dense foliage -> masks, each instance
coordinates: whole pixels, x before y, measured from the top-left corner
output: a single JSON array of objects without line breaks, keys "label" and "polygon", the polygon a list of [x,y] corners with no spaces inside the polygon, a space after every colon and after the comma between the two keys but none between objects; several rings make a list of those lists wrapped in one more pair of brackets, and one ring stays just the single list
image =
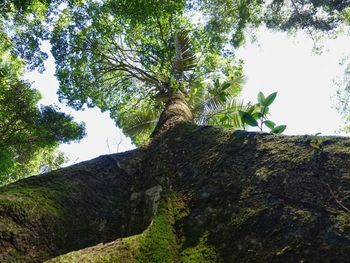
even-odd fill
[{"label": "dense foliage", "polygon": [[41,42],[49,37],[48,25],[47,23],[49,19],[48,15],[49,13],[48,7],[52,2],[48,0],[33,0],[25,1],[15,0],[11,1],[3,0],[0,3],[0,51],[8,50],[15,56],[19,56],[22,60],[26,62],[26,68],[32,70],[35,68],[42,72],[44,69],[44,61],[49,56],[41,50],[40,47]]},{"label": "dense foliage", "polygon": [[61,12],[53,31],[51,41],[57,64],[57,76],[60,81],[60,98],[72,106],[79,109],[85,104],[99,107],[103,110],[110,110],[112,117],[120,127],[138,143],[143,143],[153,129],[166,100],[175,92],[180,91],[184,93],[197,122],[201,124],[219,124],[232,127],[242,127],[242,116],[237,113],[241,111],[252,111],[247,104],[237,100],[243,81],[242,67],[244,62],[235,59],[235,48],[243,44],[250,29],[254,29],[263,24],[273,29],[293,31],[299,29],[307,30],[308,33],[333,31],[346,21],[349,5],[344,1],[273,1],[269,3],[260,0],[252,1],[202,0],[194,1],[133,1],[88,1],[69,6]]},{"label": "dense foliage", "polygon": [[37,105],[41,97],[38,91],[31,89],[30,84],[17,78],[15,67],[16,63],[4,62],[0,63],[0,172],[0,184],[27,176],[32,173],[38,173],[43,166],[50,170],[58,167],[65,159],[61,153],[54,153],[60,142],[67,142],[80,139],[84,136],[85,132],[84,124],[79,124],[73,121],[72,117],[61,112],[59,112],[52,106],[41,106],[39,109]]},{"label": "dense foliage", "polygon": [[[221,39],[214,42],[212,36],[203,24],[194,24],[185,14],[185,3],[178,1],[162,2],[156,1],[138,2],[134,5],[123,1],[104,1],[100,2],[87,2],[65,9],[58,20],[53,31],[51,42],[53,46],[52,50],[57,63],[57,76],[60,81],[60,98],[79,110],[84,105],[97,106],[103,110],[109,110],[118,125],[138,143],[144,142],[154,127],[165,102],[174,92],[179,91],[185,94],[195,115],[200,116],[204,108],[208,109],[203,102],[213,102],[212,98],[219,94],[224,102],[228,96],[234,96],[239,93],[242,80],[242,62],[236,61],[231,52],[223,52],[225,42]],[[211,85],[210,81],[222,78],[224,85]]]},{"label": "dense foliage", "polygon": [[335,0],[331,1],[327,0],[292,0],[288,1],[278,0],[273,0],[267,7],[267,11],[264,20],[268,27],[284,30],[308,29],[312,30],[329,31],[334,30],[340,27],[349,17],[349,1],[345,0]]},{"label": "dense foliage", "polygon": [[81,139],[85,134],[85,128],[83,123],[79,124],[73,121],[72,117],[59,111],[53,106],[37,106],[41,96],[37,90],[32,89],[30,83],[22,79],[24,68],[43,70],[43,61],[48,56],[40,50],[40,42],[48,37],[47,22],[47,8],[50,2],[34,1],[1,1],[0,42],[0,185],[31,175],[58,168],[66,161],[65,155],[57,150],[59,143],[65,143]]}]

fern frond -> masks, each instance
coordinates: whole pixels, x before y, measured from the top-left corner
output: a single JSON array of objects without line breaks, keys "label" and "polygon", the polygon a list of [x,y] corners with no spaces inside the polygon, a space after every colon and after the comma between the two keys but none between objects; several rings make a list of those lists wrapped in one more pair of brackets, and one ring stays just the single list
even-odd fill
[{"label": "fern frond", "polygon": [[217,118],[219,118],[220,122],[221,125],[226,126],[230,126],[236,128],[244,128],[244,125],[242,121],[241,117],[239,113],[241,111],[248,111],[252,107],[250,103],[246,104],[243,100],[238,100],[233,98],[226,103],[226,108],[224,113],[218,114]]}]

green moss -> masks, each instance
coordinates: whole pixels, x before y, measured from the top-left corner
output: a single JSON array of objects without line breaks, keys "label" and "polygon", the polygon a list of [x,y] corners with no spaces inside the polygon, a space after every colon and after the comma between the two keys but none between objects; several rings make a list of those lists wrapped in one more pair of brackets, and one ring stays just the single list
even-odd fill
[{"label": "green moss", "polygon": [[238,212],[233,218],[230,223],[230,225],[233,229],[234,230],[238,230],[249,220],[254,218],[261,213],[264,209],[260,208],[259,209],[247,208],[243,208],[238,211]]},{"label": "green moss", "polygon": [[265,181],[267,181],[268,177],[269,176],[271,172],[270,169],[269,169],[265,167],[262,167],[256,171],[256,176],[262,180]]},{"label": "green moss", "polygon": [[173,227],[175,215],[177,214],[176,210],[177,210],[170,198],[167,198],[161,203],[157,214],[148,230],[144,233],[144,237],[140,241],[140,256],[137,258],[138,262],[178,262],[178,247],[175,234]]},{"label": "green moss", "polygon": [[3,193],[0,200],[0,204],[9,207],[15,211],[20,211],[26,216],[33,219],[49,215],[60,217],[60,210],[57,206],[57,202],[54,201],[60,197],[56,196],[56,192],[51,190],[49,191],[45,188],[35,187],[37,188],[26,188],[22,187],[24,188],[19,188],[8,191],[4,194]]},{"label": "green moss", "polygon": [[[15,234],[19,232],[21,228],[13,220],[9,218],[4,217],[0,219],[0,228],[2,231],[2,236],[6,235],[7,234],[12,235],[14,232]],[[5,232],[4,230],[5,228],[2,226],[6,226],[6,230]]]},{"label": "green moss", "polygon": [[287,246],[283,247],[277,250],[275,254],[276,256],[280,256],[286,253],[291,250],[291,247],[290,246]]},{"label": "green moss", "polygon": [[161,262],[177,262],[179,261],[177,240],[173,226],[176,217],[177,218],[183,216],[183,209],[179,209],[182,205],[175,196],[168,195],[167,197],[163,197],[155,217],[148,229],[141,234],[119,239],[113,242],[106,244],[100,244],[96,246],[69,253],[47,261],[47,263],[60,263],[91,262],[97,263],[140,262],[150,262],[154,263]]},{"label": "green moss", "polygon": [[74,251],[46,261],[46,263],[74,263],[78,262],[95,263],[118,263],[131,262],[129,263],[137,262],[136,258],[140,255],[139,249],[139,245],[140,241],[143,237],[143,234],[140,234],[129,237],[120,239],[109,243],[96,245],[96,246],[83,249],[78,251]]},{"label": "green moss", "polygon": [[[327,143],[323,148],[329,152],[331,152],[339,154],[350,154],[350,140],[342,138],[340,141],[339,138],[335,137],[334,138],[328,137],[332,139],[331,142],[332,143]],[[331,139],[327,140],[330,141],[330,140]]]},{"label": "green moss", "polygon": [[340,212],[336,217],[336,226],[338,230],[342,233],[344,233],[348,231],[350,232],[350,217],[349,213],[345,212]]},{"label": "green moss", "polygon": [[[100,244],[96,246],[78,251],[74,251],[69,253],[50,260],[45,262],[50,263],[74,263],[78,262],[91,263],[113,263],[136,262],[135,255],[136,251],[129,245],[129,241],[120,240],[106,244]],[[138,235],[126,239],[139,239]]]},{"label": "green moss", "polygon": [[306,210],[299,209],[299,210],[294,211],[295,216],[292,218],[296,220],[301,220],[303,222],[307,223],[311,223],[315,221],[316,217],[310,211]]},{"label": "green moss", "polygon": [[241,201],[243,199],[247,199],[251,197],[256,189],[256,188],[252,186],[248,186],[243,189],[242,190],[241,195],[240,193],[240,197]]},{"label": "green moss", "polygon": [[208,232],[205,232],[204,234],[199,240],[198,244],[195,246],[187,248],[181,252],[181,262],[186,263],[193,263],[212,262],[218,262],[218,258],[217,257],[215,248],[212,246],[208,245],[207,241],[208,239]]}]

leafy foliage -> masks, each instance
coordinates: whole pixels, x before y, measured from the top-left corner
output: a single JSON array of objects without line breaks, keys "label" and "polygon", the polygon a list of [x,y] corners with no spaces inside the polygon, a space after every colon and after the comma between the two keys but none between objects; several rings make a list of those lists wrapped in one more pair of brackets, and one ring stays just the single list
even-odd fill
[{"label": "leafy foliage", "polygon": [[[241,1],[235,2],[222,0],[210,1],[171,1],[167,2],[151,1],[136,1],[131,4],[124,1],[101,1],[101,2],[89,1],[67,6],[60,15],[53,30],[51,41],[57,65],[57,76],[60,81],[59,97],[78,110],[86,104],[90,107],[97,106],[103,110],[109,110],[116,123],[138,144],[144,143],[154,127],[164,105],[174,92],[180,91],[184,93],[197,123],[201,124],[222,125],[226,127],[244,127],[245,124],[262,127],[265,123],[274,132],[283,132],[284,127],[275,127],[274,122],[265,122],[268,108],[277,94],[270,95],[265,102],[253,106],[237,100],[243,81],[243,61],[235,61],[232,46],[237,47],[243,43],[246,27],[256,27],[263,22],[266,9],[263,1]],[[189,16],[195,12],[203,18],[201,23],[195,23]]]},{"label": "leafy foliage", "polygon": [[241,90],[241,85],[243,81],[243,76],[240,71],[236,71],[240,74],[235,76],[235,79],[231,79],[231,82],[225,81],[222,84],[218,78],[213,81],[213,85],[209,85],[207,94],[203,102],[199,102],[199,104],[191,111],[196,115],[195,119],[198,124],[203,125],[207,124],[216,125],[220,125],[226,127],[243,127],[238,114],[238,111],[247,107],[243,103],[238,101],[237,98]]},{"label": "leafy foliage", "polygon": [[[60,16],[54,28],[51,41],[57,65],[57,76],[60,81],[59,97],[78,110],[85,104],[91,107],[97,106],[103,110],[109,110],[118,125],[138,143],[143,142],[154,123],[151,117],[157,119],[165,103],[174,92],[180,91],[185,94],[191,107],[197,109],[199,104],[211,96],[205,82],[211,79],[226,79],[230,81],[237,75],[241,75],[242,67],[238,66],[232,55],[224,54],[222,49],[226,42],[219,41],[214,48],[212,39],[208,37],[207,28],[203,24],[193,25],[190,19],[185,16],[185,3],[180,1],[147,1],[147,3],[131,4],[121,1],[115,1],[89,2],[65,8]],[[143,132],[139,139],[136,133],[136,123],[141,124]]]},{"label": "leafy foliage", "polygon": [[45,164],[42,160],[46,160],[47,169],[51,169],[56,167],[64,161],[64,157],[60,154],[55,153],[58,143],[81,139],[85,134],[85,129],[84,124],[79,124],[73,121],[72,117],[63,113],[59,112],[52,106],[42,106],[38,109],[37,104],[40,98],[38,91],[31,89],[29,83],[19,79],[20,69],[16,63],[12,64],[4,62],[0,64],[0,184],[24,177],[29,175],[29,172],[39,173],[40,166]]},{"label": "leafy foliage", "polygon": [[307,29],[323,31],[330,31],[336,29],[344,22],[349,11],[349,1],[345,0],[330,1],[326,0],[296,0],[286,1],[274,0],[266,7],[267,11],[264,19],[268,27],[286,31],[300,29]]},{"label": "leafy foliage", "polygon": [[213,45],[217,43],[221,44],[229,40],[234,47],[238,47],[245,42],[246,28],[256,28],[262,23],[264,7],[264,1],[260,0],[242,0],[238,1],[222,0],[200,0],[198,1],[193,1],[192,3],[196,10],[202,13],[207,18],[206,31]]},{"label": "leafy foliage", "polygon": [[277,95],[277,91],[271,94],[266,97],[261,91],[257,97],[258,103],[250,107],[246,111],[240,110],[238,115],[241,117],[241,121],[243,125],[248,125],[254,127],[258,127],[262,131],[264,125],[270,129],[270,132],[279,134],[284,132],[286,128],[286,125],[280,125],[276,126],[276,124],[272,121],[267,119],[269,112],[269,107],[274,101]]},{"label": "leafy foliage", "polygon": [[33,0],[25,1],[13,0],[6,1],[4,0],[0,2],[0,40],[2,43],[0,49],[0,54],[4,52],[9,52],[14,56],[19,57],[26,62],[26,67],[30,70],[37,69],[42,72],[44,69],[44,61],[48,56],[45,52],[41,51],[40,46],[42,41],[48,39],[49,33],[48,23],[50,20],[50,15],[57,7],[60,1],[42,0]]},{"label": "leafy foliage", "polygon": [[[349,9],[347,1],[331,1],[301,0],[285,1],[275,0],[268,2],[261,0],[249,1],[245,0],[235,1],[222,0],[140,1],[113,0],[95,1],[58,1],[32,0],[27,3],[22,1],[8,1],[2,15],[5,19],[0,31],[12,52],[27,60],[31,67],[39,67],[46,55],[38,53],[41,40],[50,38],[57,66],[56,74],[60,82],[59,98],[79,110],[85,105],[109,110],[116,123],[139,144],[143,143],[152,129],[165,103],[174,92],[180,91],[185,95],[198,123],[240,127],[246,124],[257,125],[250,116],[249,110],[254,106],[236,100],[242,84],[242,61],[236,61],[234,54],[235,48],[243,44],[248,33],[262,24],[266,24],[269,28],[290,31],[301,29],[320,31],[331,31],[349,20]],[[266,116],[264,111],[258,111],[268,108],[269,102],[263,108],[260,101],[260,110],[256,104],[253,117],[260,128],[264,124],[275,132],[281,132],[281,128],[261,117]],[[57,8],[61,3],[65,3],[61,8]]]},{"label": "leafy foliage", "polygon": [[208,1],[206,0],[192,1],[192,3],[201,12],[208,17],[208,30],[215,31],[214,37],[219,38],[223,38],[230,34],[232,44],[237,47],[244,43],[247,33],[252,31],[261,25],[265,25],[271,29],[292,32],[299,30],[304,30],[312,36],[319,32],[325,34],[334,31],[349,21],[350,14],[349,1],[345,0],[330,1],[326,0],[295,0],[287,1],[279,0],[265,1],[259,0],[249,1],[243,0],[239,1],[221,0]]},{"label": "leafy foliage", "polygon": [[338,88],[335,98],[336,98],[337,102],[336,108],[345,120],[345,125],[346,126],[341,129],[342,132],[350,133],[350,124],[349,126],[350,120],[350,62],[349,58],[345,58],[340,64],[344,67],[344,71],[342,76],[338,78],[335,82]]}]

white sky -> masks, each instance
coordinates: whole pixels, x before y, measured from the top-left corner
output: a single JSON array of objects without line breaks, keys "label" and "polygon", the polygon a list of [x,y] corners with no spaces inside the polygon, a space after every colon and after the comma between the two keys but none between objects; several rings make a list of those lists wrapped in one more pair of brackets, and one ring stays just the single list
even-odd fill
[{"label": "white sky", "polygon": [[340,37],[334,40],[324,40],[325,49],[322,55],[317,55],[312,52],[313,44],[312,40],[304,34],[300,33],[295,37],[288,37],[286,33],[273,33],[262,28],[258,35],[259,44],[248,44],[236,54],[245,61],[245,73],[247,80],[242,93],[243,100],[256,102],[257,92],[261,91],[266,95],[276,91],[278,95],[270,110],[272,120],[278,124],[286,124],[287,128],[284,134],[314,134],[320,132],[324,135],[334,135],[344,123],[337,111],[333,108],[335,101],[330,98],[335,95],[337,88],[333,83],[334,78],[343,74],[343,68],[338,64],[341,58],[350,54],[349,46],[350,42],[350,37]]},{"label": "white sky", "polygon": [[[350,37],[340,37],[334,40],[324,40],[325,49],[322,55],[316,55],[312,53],[313,42],[310,38],[302,34],[298,34],[297,37],[288,37],[286,33],[273,33],[262,28],[258,34],[258,44],[249,44],[239,50],[236,57],[245,59],[245,73],[247,80],[243,90],[242,97],[246,102],[250,101],[256,102],[257,93],[261,91],[267,95],[277,90],[278,95],[270,110],[272,120],[278,124],[287,124],[287,129],[284,134],[314,134],[320,132],[324,135],[333,135],[344,123],[340,116],[332,106],[331,96],[335,94],[336,88],[332,81],[343,73],[339,62],[341,58],[350,53],[349,47]],[[43,98],[40,103],[45,105],[56,104],[60,106],[62,110],[74,116],[77,121],[85,121],[88,135],[81,142],[62,145],[59,148],[70,156],[70,164],[79,162],[105,154],[124,151],[134,148],[129,139],[125,138],[106,112],[102,114],[99,109],[87,109],[77,112],[59,103],[56,94],[58,83],[54,75],[54,62],[51,55],[46,64],[46,71],[42,74],[33,72],[26,74],[25,78],[33,82],[33,87],[41,91]],[[49,48],[47,44],[43,46],[48,50]]]}]

